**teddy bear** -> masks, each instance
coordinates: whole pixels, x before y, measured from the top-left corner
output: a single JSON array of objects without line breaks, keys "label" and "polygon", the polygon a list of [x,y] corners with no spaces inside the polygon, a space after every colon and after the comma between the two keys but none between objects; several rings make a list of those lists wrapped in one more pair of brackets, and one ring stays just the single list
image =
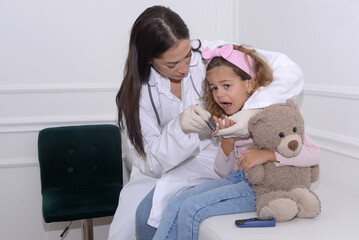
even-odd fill
[{"label": "teddy bear", "polygon": [[[263,219],[267,219],[274,218],[278,221],[288,221],[295,217],[310,218],[317,216],[321,211],[321,203],[318,197],[314,192],[310,190],[311,183],[315,182],[318,178],[319,172],[319,166],[307,167],[283,166],[277,166],[272,162],[269,162],[252,168],[245,173],[248,180],[256,194],[256,205],[258,218]],[[250,119],[248,125],[248,129],[252,136],[254,142],[250,149],[266,149],[279,153],[285,157],[290,158],[298,155],[302,147],[304,136],[304,120],[296,104],[290,99],[284,103],[274,104],[267,107]]]}]

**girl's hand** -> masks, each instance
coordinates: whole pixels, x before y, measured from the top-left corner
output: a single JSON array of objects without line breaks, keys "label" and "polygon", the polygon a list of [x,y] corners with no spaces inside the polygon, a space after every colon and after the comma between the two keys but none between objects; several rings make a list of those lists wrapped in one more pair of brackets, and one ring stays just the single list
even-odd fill
[{"label": "girl's hand", "polygon": [[267,161],[277,162],[275,154],[271,151],[270,150],[256,149],[250,149],[242,152],[241,151],[242,155],[238,160],[238,167],[242,166],[245,172],[246,171],[255,166],[263,164],[269,162]]},{"label": "girl's hand", "polygon": [[216,130],[215,130],[214,134],[219,133],[217,132],[221,129],[223,129],[233,126],[234,123],[233,120],[229,119],[228,116],[224,116],[224,121],[225,123],[223,124],[222,118],[218,118],[215,116],[213,116],[213,121],[216,126]]},{"label": "girl's hand", "polygon": [[[224,153],[227,157],[229,157],[234,148],[234,138],[222,138],[221,141],[221,147]],[[224,119],[224,125],[221,118],[218,118],[214,116],[213,119],[216,125],[216,130],[214,133],[214,134],[218,132],[221,129],[227,128],[233,126],[234,122],[227,117],[229,116],[225,116]]]}]

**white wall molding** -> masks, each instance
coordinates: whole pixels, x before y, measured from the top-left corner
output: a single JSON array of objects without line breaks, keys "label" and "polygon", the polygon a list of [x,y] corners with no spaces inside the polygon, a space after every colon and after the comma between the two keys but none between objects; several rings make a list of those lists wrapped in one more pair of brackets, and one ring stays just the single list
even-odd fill
[{"label": "white wall molding", "polygon": [[0,85],[0,94],[8,94],[31,93],[54,93],[75,92],[97,92],[118,91],[120,87],[120,82],[119,84],[113,83],[103,83],[99,84],[89,83],[78,83],[74,84],[30,84],[32,85],[26,84],[2,85]]},{"label": "white wall molding", "polygon": [[[38,159],[37,157],[33,157],[31,158],[20,158],[6,159],[2,159],[0,162],[0,169],[3,168],[15,168],[34,167],[38,167],[39,165]],[[127,164],[126,159],[126,155],[123,151],[122,153],[122,160],[124,163],[125,164]],[[131,169],[126,165],[126,168]]]},{"label": "white wall molding", "polygon": [[332,152],[359,160],[359,139],[355,138],[351,138],[343,135],[335,134],[328,132],[315,129],[308,129],[307,127],[306,131],[309,136],[313,139],[316,145],[322,149]]},{"label": "white wall molding", "polygon": [[303,94],[306,95],[323,96],[325,97],[340,98],[344,99],[359,100],[359,87],[346,87],[335,85],[337,86],[317,85],[310,84],[306,84],[304,85]]},{"label": "white wall molding", "polygon": [[28,132],[36,132],[48,127],[63,126],[79,125],[100,124],[116,124],[116,116],[112,115],[97,115],[95,116],[88,116],[66,117],[54,117],[32,118],[22,118],[4,119],[0,119],[0,133],[7,133]]},{"label": "white wall molding", "polygon": [[35,167],[39,166],[38,159],[36,158],[16,158],[14,159],[2,159],[0,163],[0,169],[3,168],[16,168],[31,167]]}]

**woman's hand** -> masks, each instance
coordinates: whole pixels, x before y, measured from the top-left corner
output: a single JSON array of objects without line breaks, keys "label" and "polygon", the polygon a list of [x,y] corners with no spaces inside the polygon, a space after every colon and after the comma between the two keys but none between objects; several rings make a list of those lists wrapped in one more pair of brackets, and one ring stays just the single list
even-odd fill
[{"label": "woman's hand", "polygon": [[229,117],[228,117],[233,123],[230,128],[226,126],[226,129],[222,129],[216,132],[217,137],[218,136],[223,136],[224,138],[237,137],[248,137],[250,134],[248,128],[248,122],[250,119],[252,117],[262,110],[260,109],[249,109],[245,110],[241,110]]},{"label": "woman's hand", "polygon": [[208,127],[205,121],[209,119],[211,115],[209,112],[201,108],[200,106],[196,105],[190,105],[179,115],[178,120],[181,128],[184,133],[198,133],[204,131],[208,129]]},{"label": "woman's hand", "polygon": [[238,160],[238,167],[242,166],[243,170],[246,171],[255,166],[263,164],[269,162],[267,161],[277,162],[274,152],[270,151],[271,150],[255,149],[250,149],[242,152],[241,151],[242,155]]}]

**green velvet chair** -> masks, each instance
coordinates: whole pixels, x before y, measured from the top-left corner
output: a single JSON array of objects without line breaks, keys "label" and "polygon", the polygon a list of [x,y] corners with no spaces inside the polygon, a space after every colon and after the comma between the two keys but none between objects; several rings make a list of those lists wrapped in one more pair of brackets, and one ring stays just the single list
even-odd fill
[{"label": "green velvet chair", "polygon": [[47,128],[40,131],[38,138],[38,156],[40,168],[43,218],[46,223],[63,221],[82,220],[82,236],[86,239],[93,239],[92,218],[110,216],[114,214],[118,204],[119,194],[123,186],[122,171],[122,161],[121,136],[119,128],[114,125],[86,125],[84,126],[75,126]]}]

